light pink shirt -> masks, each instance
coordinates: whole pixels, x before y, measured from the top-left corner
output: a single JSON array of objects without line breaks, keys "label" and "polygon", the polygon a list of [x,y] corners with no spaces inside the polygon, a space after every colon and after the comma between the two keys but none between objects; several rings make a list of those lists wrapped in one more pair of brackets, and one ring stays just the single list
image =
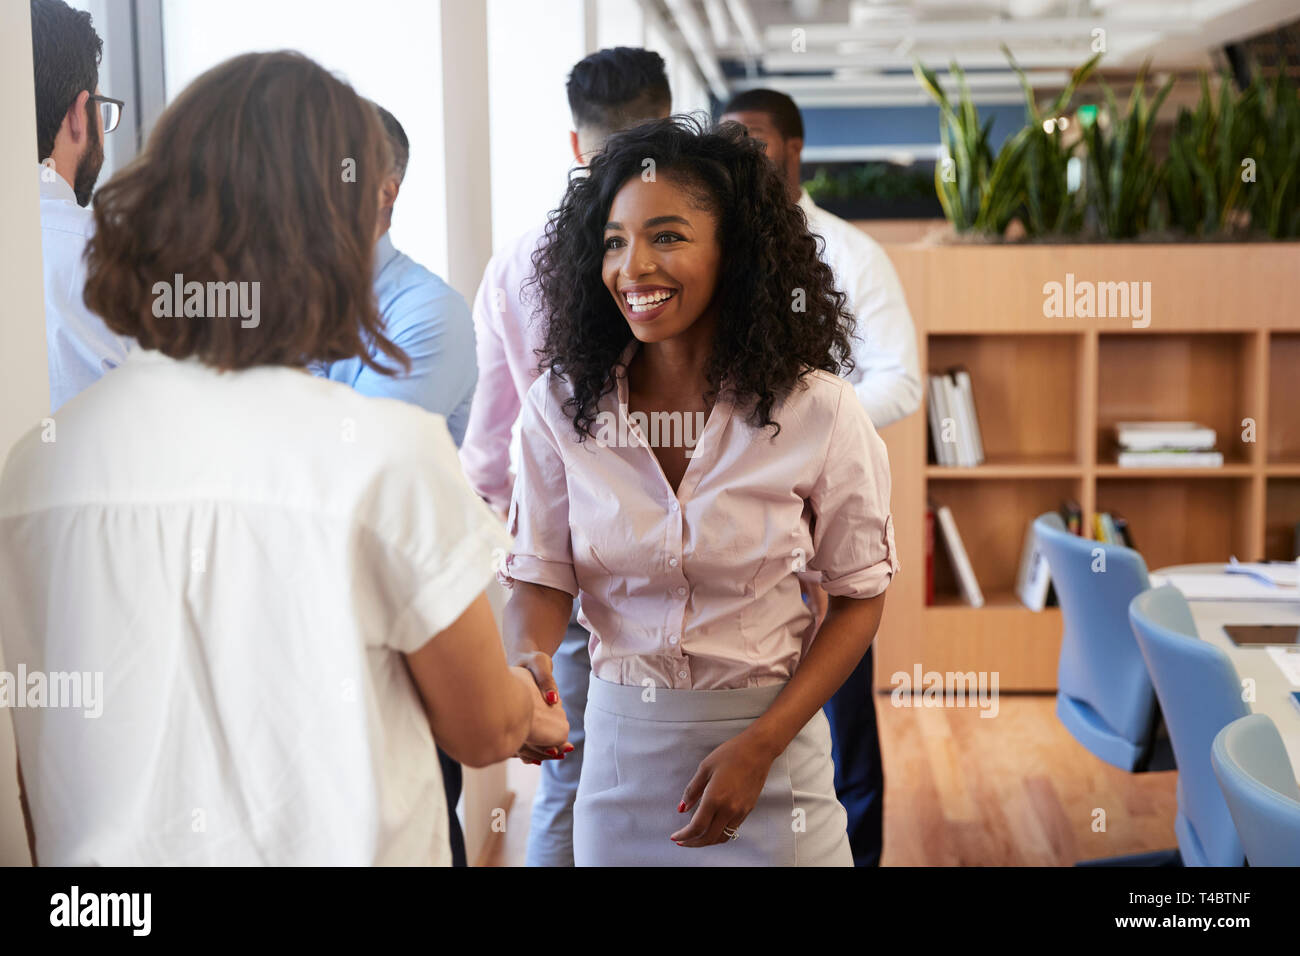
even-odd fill
[{"label": "light pink shirt", "polygon": [[544,235],[544,225],[519,237],[490,260],[473,304],[478,371],[478,378],[460,454],[461,465],[472,488],[494,508],[503,512],[510,504],[513,477],[510,470],[510,447],[512,428],[521,410],[521,399],[537,377],[539,358],[535,351],[544,345],[544,327],[534,319],[537,308],[534,294],[525,297],[523,286],[532,273],[531,257]]},{"label": "light pink shirt", "polygon": [[628,417],[625,366],[639,345],[633,342],[623,357],[615,391],[601,400],[595,436],[580,443],[563,406],[569,386],[548,371],[532,386],[524,401],[519,469],[508,521],[515,545],[499,578],[509,588],[517,579],[581,595],[580,623],[591,631],[592,673],[608,682],[700,690],[759,686],[787,681],[796,669],[815,621],[813,612],[802,602],[799,575],[814,577],[832,595],[867,599],[883,592],[898,569],[889,505],[890,477],[886,449],[849,383],[823,371],[814,371],[772,415],[782,426],[779,436],[749,426],[742,411],[720,397],[708,417],[675,496],[653,452]]}]

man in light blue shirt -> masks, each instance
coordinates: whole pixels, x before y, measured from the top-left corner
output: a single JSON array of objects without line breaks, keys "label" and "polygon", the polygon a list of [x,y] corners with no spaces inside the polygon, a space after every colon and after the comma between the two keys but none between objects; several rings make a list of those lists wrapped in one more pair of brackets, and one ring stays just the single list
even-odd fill
[{"label": "man in light blue shirt", "polygon": [[[409,160],[409,143],[402,126],[390,112],[375,105],[387,133],[395,163],[381,190],[380,227],[375,256],[375,293],[386,336],[410,357],[410,373],[389,376],[374,371],[357,358],[312,367],[313,373],[350,386],[365,396],[403,400],[444,417],[457,448],[462,444],[477,379],[476,349],[472,316],[464,299],[443,280],[394,248],[389,232],[393,209]],[[464,837],[456,812],[462,788],[462,767],[438,747],[448,813],[448,830],[454,866],[468,866]],[[375,348],[370,358],[389,368],[392,360]]]},{"label": "man in light blue shirt", "polygon": [[[452,438],[459,448],[463,438],[477,377],[473,323],[465,299],[437,276],[395,248],[389,234],[394,206],[409,158],[409,144],[401,125],[388,111],[376,106],[387,132],[394,156],[394,170],[384,183],[381,200],[380,233],[375,252],[375,293],[387,337],[411,358],[410,374],[383,375],[366,366],[358,357],[311,369],[317,374],[348,385],[364,395],[403,400],[445,417]],[[370,354],[377,362],[391,367],[391,360],[376,349]]]}]

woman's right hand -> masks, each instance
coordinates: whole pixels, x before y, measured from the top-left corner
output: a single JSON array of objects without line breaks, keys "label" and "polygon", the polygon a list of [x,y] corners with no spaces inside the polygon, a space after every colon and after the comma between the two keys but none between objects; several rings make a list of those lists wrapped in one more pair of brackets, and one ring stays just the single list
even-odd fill
[{"label": "woman's right hand", "polygon": [[510,668],[512,675],[528,688],[533,704],[532,720],[528,734],[517,755],[526,762],[538,763],[542,760],[561,759],[575,748],[567,740],[569,725],[552,677],[549,656],[538,653]]}]

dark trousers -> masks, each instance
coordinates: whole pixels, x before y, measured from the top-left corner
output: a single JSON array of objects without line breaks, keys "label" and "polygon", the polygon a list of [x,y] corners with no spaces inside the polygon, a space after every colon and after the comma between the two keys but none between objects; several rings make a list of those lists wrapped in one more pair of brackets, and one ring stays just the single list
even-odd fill
[{"label": "dark trousers", "polygon": [[468,866],[465,842],[456,809],[460,799],[462,787],[462,768],[460,764],[438,748],[438,754],[446,797],[448,817],[448,829],[452,858],[452,866],[457,867],[464,867]]},{"label": "dark trousers", "polygon": [[883,772],[876,720],[873,681],[873,655],[870,647],[849,678],[823,708],[830,724],[835,772],[834,781],[838,798],[847,811],[847,831],[855,866],[879,866],[883,841]]}]

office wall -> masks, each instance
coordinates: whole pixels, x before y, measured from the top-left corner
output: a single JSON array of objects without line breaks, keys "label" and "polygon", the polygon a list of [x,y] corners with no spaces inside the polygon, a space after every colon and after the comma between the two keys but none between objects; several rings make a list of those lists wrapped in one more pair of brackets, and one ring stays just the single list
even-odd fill
[{"label": "office wall", "polygon": [[[0,378],[0,458],[6,457],[15,440],[49,413],[39,218],[39,183],[36,162],[35,118],[29,4],[8,1],[0,4],[0,88],[7,92],[0,99],[0,127],[5,131],[0,143],[0,354],[5,357],[5,373]],[[0,865],[26,865],[29,861],[25,832],[18,804],[12,724],[7,710],[0,709]]]},{"label": "office wall", "polygon": [[586,55],[586,11],[583,0],[488,0],[488,64],[490,117],[493,245],[496,250],[544,221],[548,212],[558,204],[566,188],[568,172],[574,165],[569,136],[572,124],[564,85],[572,65]]},{"label": "office wall", "polygon": [[165,84],[169,102],[195,77],[222,61],[244,52],[295,49],[342,76],[361,94],[383,105],[401,121],[411,143],[410,164],[394,214],[392,237],[398,248],[444,278],[449,270],[445,149],[459,149],[461,144],[444,141],[441,3],[404,0],[368,0],[365,4],[337,0],[163,0]]}]

